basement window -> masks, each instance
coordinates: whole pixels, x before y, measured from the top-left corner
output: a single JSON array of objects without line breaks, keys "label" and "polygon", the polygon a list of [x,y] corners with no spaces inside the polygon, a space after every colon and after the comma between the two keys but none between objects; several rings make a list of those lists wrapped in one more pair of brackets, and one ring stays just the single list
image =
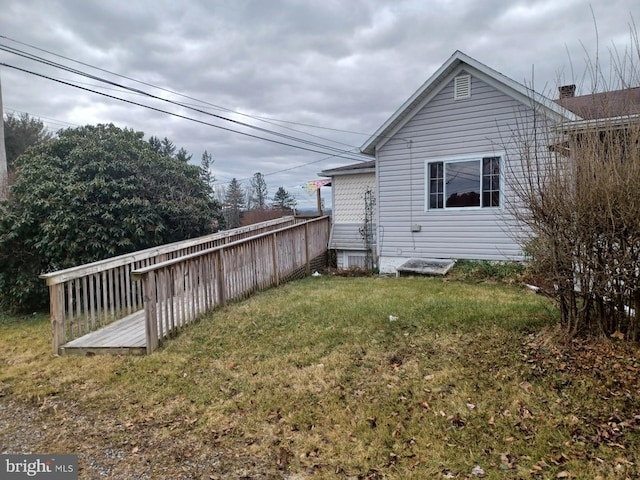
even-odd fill
[{"label": "basement window", "polygon": [[461,75],[454,78],[454,100],[466,99],[471,97],[471,75]]},{"label": "basement window", "polygon": [[426,167],[426,176],[427,180],[426,202],[428,210],[499,207],[501,203],[500,192],[500,170],[501,156],[488,156],[477,158],[427,162]]}]

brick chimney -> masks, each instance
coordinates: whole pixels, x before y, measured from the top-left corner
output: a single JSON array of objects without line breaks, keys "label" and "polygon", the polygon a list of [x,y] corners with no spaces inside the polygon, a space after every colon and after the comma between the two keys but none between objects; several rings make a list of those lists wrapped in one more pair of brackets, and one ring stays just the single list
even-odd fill
[{"label": "brick chimney", "polygon": [[575,96],[576,86],[575,84],[570,84],[572,85],[568,85],[560,86],[558,90],[559,90],[559,97],[560,99],[567,98],[571,98]]}]

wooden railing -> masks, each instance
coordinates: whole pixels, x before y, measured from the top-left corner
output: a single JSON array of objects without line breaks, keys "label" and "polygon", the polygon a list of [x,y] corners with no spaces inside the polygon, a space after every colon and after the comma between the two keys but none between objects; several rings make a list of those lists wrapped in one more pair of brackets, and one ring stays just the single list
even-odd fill
[{"label": "wooden railing", "polygon": [[147,348],[147,354],[158,348],[160,340],[176,334],[179,329],[194,321],[197,317],[217,306],[224,306],[228,301],[242,298],[257,290],[265,289],[293,278],[309,275],[313,269],[325,266],[330,228],[330,219],[326,216],[265,233],[224,245],[134,270],[132,277],[143,282]]},{"label": "wooden railing", "polygon": [[255,235],[296,224],[297,220],[292,215],[278,219],[272,220],[196,238],[139,251],[51,273],[41,275],[49,287],[51,320],[53,329],[52,346],[54,353],[58,353],[59,347],[64,344],[143,308],[143,298],[141,282],[130,280],[132,271],[178,257],[209,249]]}]

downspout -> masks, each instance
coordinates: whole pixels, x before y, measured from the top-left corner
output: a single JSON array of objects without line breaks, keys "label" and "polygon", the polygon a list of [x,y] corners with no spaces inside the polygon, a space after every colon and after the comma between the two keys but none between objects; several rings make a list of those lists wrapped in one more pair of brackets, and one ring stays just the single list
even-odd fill
[{"label": "downspout", "polygon": [[384,229],[381,225],[380,218],[380,207],[379,209],[380,200],[379,164],[377,146],[374,152],[374,182],[376,189],[375,195],[378,200],[375,209],[376,232],[375,245],[376,243],[375,254],[375,262],[378,269],[380,268],[380,257],[382,252],[383,234]]},{"label": "downspout", "polygon": [[409,229],[412,233],[411,232],[412,246],[412,256],[416,256],[415,236],[413,233],[413,177],[413,156],[412,151],[413,139],[405,140],[408,144],[409,151],[410,173],[410,183],[409,196],[410,216]]}]

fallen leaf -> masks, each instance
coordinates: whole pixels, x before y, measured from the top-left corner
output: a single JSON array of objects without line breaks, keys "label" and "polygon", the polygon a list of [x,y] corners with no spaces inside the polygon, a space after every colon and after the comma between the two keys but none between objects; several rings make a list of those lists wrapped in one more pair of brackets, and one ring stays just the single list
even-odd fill
[{"label": "fallen leaf", "polygon": [[290,461],[293,454],[287,449],[281,446],[278,452],[277,465],[278,469],[283,470],[287,470]]},{"label": "fallen leaf", "polygon": [[524,381],[526,382],[522,382],[519,384],[522,389],[527,393],[531,393],[532,388],[532,384],[528,382]]},{"label": "fallen leaf", "polygon": [[501,453],[501,462],[500,469],[504,470],[508,470],[512,468],[513,468],[513,462],[509,453],[509,452],[505,453]]},{"label": "fallen leaf", "polygon": [[573,476],[570,472],[566,471],[560,471],[556,476],[556,478],[572,478]]},{"label": "fallen leaf", "polygon": [[471,474],[476,476],[480,476],[481,477],[485,475],[485,471],[478,465],[475,465],[471,471]]}]

